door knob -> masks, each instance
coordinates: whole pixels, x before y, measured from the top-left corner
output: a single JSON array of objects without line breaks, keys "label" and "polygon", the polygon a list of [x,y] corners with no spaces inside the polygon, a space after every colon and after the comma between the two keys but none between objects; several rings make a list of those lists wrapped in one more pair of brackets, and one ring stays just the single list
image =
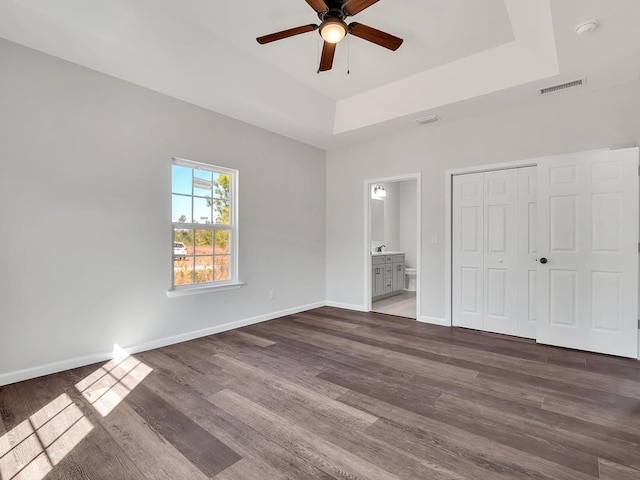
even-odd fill
[{"label": "door knob", "polygon": [[539,259],[541,260],[539,260],[541,264],[545,264],[549,262],[548,261],[547,258],[543,258],[545,257],[541,258]]}]

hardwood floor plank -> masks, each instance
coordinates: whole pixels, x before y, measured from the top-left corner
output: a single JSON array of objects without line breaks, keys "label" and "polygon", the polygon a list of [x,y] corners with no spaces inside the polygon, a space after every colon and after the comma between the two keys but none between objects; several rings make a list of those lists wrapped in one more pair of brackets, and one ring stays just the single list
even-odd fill
[{"label": "hardwood floor plank", "polygon": [[640,464],[640,445],[630,444],[610,436],[606,429],[599,429],[591,424],[586,425],[582,422],[571,417],[564,417],[557,415],[548,415],[542,409],[510,405],[504,402],[482,402],[469,398],[460,398],[447,393],[442,396],[436,403],[436,407],[454,413],[462,411],[472,415],[485,422],[498,422],[503,428],[525,436],[533,436],[552,443],[560,443],[576,452],[582,452],[591,457],[586,460],[592,472],[596,471],[597,457],[601,456],[610,460],[634,466]]},{"label": "hardwood floor plank", "polygon": [[201,359],[208,360],[219,353],[223,353],[228,356],[242,361],[248,364],[268,371],[284,378],[290,378],[301,385],[320,394],[335,398],[343,394],[345,390],[315,377],[321,370],[318,365],[306,360],[304,356],[299,356],[295,361],[291,358],[279,354],[280,340],[289,341],[276,335],[278,342],[267,348],[259,349],[235,344],[233,347],[222,350],[216,346],[214,350],[209,350],[204,344]]},{"label": "hardwood floor plank", "polygon": [[265,462],[272,468],[284,473],[293,478],[303,480],[332,480],[333,477],[300,458],[293,453],[268,439],[260,433],[211,403],[185,386],[178,383],[163,374],[149,376],[145,383],[152,390],[163,397],[177,409],[197,420],[200,426],[217,437],[244,458]]},{"label": "hardwood floor plank", "polygon": [[291,398],[313,410],[317,414],[321,414],[331,418],[345,427],[351,429],[363,429],[373,424],[378,418],[330,398],[324,396],[290,381],[278,377],[264,370],[259,369],[222,354],[218,354],[211,360],[211,364],[229,374],[223,378],[223,372],[219,373],[222,382],[226,387],[235,386],[240,387],[244,384],[245,390],[250,391],[258,386],[271,391],[283,399]]},{"label": "hardwood floor plank", "polygon": [[277,343],[263,337],[258,336],[239,330],[235,330],[226,333],[237,337],[243,340],[249,344],[261,347],[268,347]]},{"label": "hardwood floor plank", "polygon": [[10,415],[10,410],[7,408],[3,396],[4,388],[0,386],[0,436],[4,435],[7,431],[4,423],[4,419]]},{"label": "hardwood floor plank", "polygon": [[[428,458],[437,463],[465,474],[470,478],[529,478],[573,480],[592,480],[594,477],[539,457],[534,454],[528,454],[483,436],[481,432],[477,434],[442,421],[437,415],[429,417],[406,410],[360,393],[348,393],[339,400],[377,415],[382,419],[368,429],[368,433],[424,458]],[[461,465],[455,470],[458,461]]]},{"label": "hardwood floor plank", "polygon": [[442,391],[436,389],[418,388],[408,382],[401,384],[397,381],[392,382],[382,377],[369,377],[353,371],[347,372],[323,373],[317,375],[321,378],[344,387],[352,391],[356,391],[396,406],[409,409],[412,411],[422,411],[424,407],[431,407],[442,394]]},{"label": "hardwood floor plank", "polygon": [[333,350],[319,347],[299,341],[282,337],[282,340],[273,346],[269,347],[268,351],[279,358],[286,358],[289,362],[293,361],[297,363],[307,363],[314,366],[318,371],[313,375],[316,375],[322,371],[330,371],[335,370],[340,371],[344,369],[352,369],[372,375],[382,374],[388,377],[407,380],[414,376],[414,373],[405,371],[376,362],[368,361]]},{"label": "hardwood floor plank", "polygon": [[383,470],[355,455],[288,421],[284,418],[229,390],[224,390],[215,394],[212,400],[214,404],[269,438],[283,447],[290,450],[322,470],[337,478],[351,479],[355,478],[373,480],[394,480],[399,478],[390,472]]},{"label": "hardwood floor plank", "polygon": [[603,374],[587,372],[570,368],[538,362],[532,362],[520,359],[506,359],[498,355],[475,352],[465,352],[459,359],[454,354],[446,363],[453,365],[459,365],[463,363],[482,363],[490,360],[493,367],[554,381],[563,382],[570,385],[579,385],[583,387],[604,392],[616,391],[620,395],[640,400],[640,378],[624,378],[610,377]]},{"label": "hardwood floor plank", "polygon": [[567,398],[555,398],[548,396],[543,401],[542,408],[549,411],[569,416],[624,432],[637,436],[638,443],[640,443],[640,407],[640,401],[638,401],[636,406],[626,412],[622,409],[604,409],[599,405],[595,405],[579,400],[574,401]]},{"label": "hardwood floor plank", "polygon": [[234,451],[156,394],[144,385],[140,385],[127,396],[125,400],[155,431],[169,442],[207,476],[213,476],[240,460],[240,456]]},{"label": "hardwood floor plank", "polygon": [[380,314],[351,311],[347,311],[331,307],[321,307],[304,313],[321,318],[328,318],[343,322],[361,326],[365,325],[369,328],[387,327],[391,327],[398,329],[410,328],[415,322],[414,320],[397,317],[391,317],[386,315]]},{"label": "hardwood floor plank", "polygon": [[602,459],[599,460],[600,469],[600,480],[636,480],[640,479],[640,470],[635,469]]},{"label": "hardwood floor plank", "polygon": [[523,372],[516,368],[508,368],[507,366],[497,367],[488,361],[485,362],[451,358],[448,362],[457,366],[479,372],[479,377],[497,380],[514,385],[528,386],[532,390],[541,394],[545,397],[554,395],[588,399],[604,404],[609,408],[628,410],[638,405],[639,400],[622,394],[615,388],[605,391],[588,386],[578,381],[564,381],[553,378],[541,377],[534,374]]},{"label": "hardwood floor plank", "polygon": [[363,330],[348,331],[327,325],[323,322],[311,322],[307,319],[294,315],[290,318],[295,324],[299,323],[306,326],[307,329],[370,345],[383,348],[390,351],[393,351],[438,362],[446,362],[449,356],[448,354],[436,353],[425,348],[421,345],[414,343],[414,339],[410,337],[405,339],[396,339],[391,336],[369,331]]},{"label": "hardwood floor plank", "polygon": [[[381,468],[391,469],[398,477],[407,479],[422,478],[447,479],[458,478],[457,474],[445,470],[438,466],[422,464],[421,459],[411,456],[393,446],[380,441],[364,434],[363,430],[371,424],[350,426],[335,409],[323,408],[292,392],[282,391],[277,388],[271,388],[269,382],[258,384],[252,379],[237,375],[229,380],[228,389],[246,398],[271,411],[278,411],[282,417],[296,425],[323,438],[327,441],[356,454],[361,458]],[[378,419],[367,414],[371,418]]]},{"label": "hardwood floor plank", "polygon": [[442,412],[440,419],[450,425],[456,426],[519,450],[584,473],[597,477],[598,471],[597,457],[586,453],[583,445],[580,450],[567,445],[567,435],[559,443],[557,434],[549,434],[532,423],[528,423],[528,428],[522,428],[523,420],[513,422],[504,412],[507,408],[506,402],[501,402],[497,398],[495,404],[496,408],[491,416],[480,406],[477,398],[471,398],[467,401],[461,400],[452,394],[443,394],[435,404],[436,408]]},{"label": "hardwood floor plank", "polygon": [[273,468],[269,465],[256,459],[250,459],[244,458],[239,461],[218,474],[216,477],[219,480],[249,480],[253,479],[286,480],[291,480],[293,477],[288,476],[281,472]]},{"label": "hardwood floor plank", "polygon": [[205,373],[197,371],[183,363],[167,350],[155,350],[136,355],[155,370],[163,373],[180,383],[197,391],[213,392],[218,391],[224,388],[215,382],[215,379]]},{"label": "hardwood floor plank", "polygon": [[[585,455],[557,444],[531,436],[525,436],[512,433],[497,421],[485,421],[467,413],[464,409],[451,412],[437,406],[439,400],[443,394],[442,390],[436,389],[399,388],[397,382],[391,386],[383,383],[372,384],[369,379],[363,378],[353,374],[320,374],[320,377],[337,383],[360,393],[415,413],[423,417],[432,419],[474,434],[480,435],[496,442],[551,461],[588,474],[597,473],[597,463],[595,458],[587,459]],[[493,398],[497,403],[501,399]],[[431,392],[431,397],[425,396]]]},{"label": "hardwood floor plank", "polygon": [[491,400],[498,399],[504,399],[521,404],[538,407],[543,403],[544,396],[533,390],[522,387],[517,387],[487,378],[475,378],[471,381],[462,381],[455,379],[450,379],[444,380],[439,376],[434,376],[427,371],[423,374],[414,375],[410,380],[414,385],[430,388],[435,388],[443,392],[448,392],[455,393],[460,396],[478,398],[487,398]]},{"label": "hardwood floor plank", "polygon": [[[279,335],[323,348],[330,349],[368,361],[377,362],[389,367],[403,370],[416,374],[428,369],[434,373],[447,377],[454,377],[471,380],[478,374],[463,368],[459,368],[424,358],[388,350],[383,348],[314,331],[310,331],[303,326],[295,326],[284,322],[276,328]],[[257,325],[253,327],[266,328]]]},{"label": "hardwood floor plank", "polygon": [[78,445],[62,458],[60,462],[54,465],[54,469],[44,478],[48,480],[58,479],[62,480],[77,479],[93,479],[97,478],[101,479],[116,478],[126,480],[136,480],[147,479],[146,476],[130,458],[122,453],[119,446],[101,426],[96,426]]}]

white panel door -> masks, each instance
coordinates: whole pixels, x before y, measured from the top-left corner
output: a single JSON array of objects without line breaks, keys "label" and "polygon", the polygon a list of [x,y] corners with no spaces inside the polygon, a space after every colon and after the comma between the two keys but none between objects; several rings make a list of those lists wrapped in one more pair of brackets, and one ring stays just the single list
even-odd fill
[{"label": "white panel door", "polygon": [[621,150],[585,153],[541,160],[538,165],[538,216],[539,240],[537,341],[541,343],[636,358],[638,354],[637,320],[638,314],[638,148]]},{"label": "white panel door", "polygon": [[454,176],[453,179],[453,267],[452,324],[456,326],[478,329],[483,329],[484,263],[483,257],[484,245],[483,239],[484,183],[482,173]]},{"label": "white panel door", "polygon": [[518,262],[517,273],[518,295],[518,336],[534,339],[536,338],[537,304],[537,234],[538,230],[537,221],[537,167],[532,167],[518,168],[519,185],[518,192]]},{"label": "white panel door", "polygon": [[484,236],[485,240],[484,263],[485,280],[484,285],[484,319],[483,330],[498,333],[513,335],[518,334],[518,284],[517,279],[518,257],[518,172],[515,168],[484,173]]}]

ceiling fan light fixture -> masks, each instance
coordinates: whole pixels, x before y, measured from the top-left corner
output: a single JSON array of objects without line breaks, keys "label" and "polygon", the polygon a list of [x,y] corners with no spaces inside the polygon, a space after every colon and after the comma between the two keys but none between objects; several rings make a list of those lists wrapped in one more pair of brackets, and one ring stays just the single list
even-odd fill
[{"label": "ceiling fan light fixture", "polygon": [[320,34],[325,41],[332,44],[335,44],[339,42],[346,36],[348,29],[346,23],[337,17],[333,17],[326,20],[319,26]]}]

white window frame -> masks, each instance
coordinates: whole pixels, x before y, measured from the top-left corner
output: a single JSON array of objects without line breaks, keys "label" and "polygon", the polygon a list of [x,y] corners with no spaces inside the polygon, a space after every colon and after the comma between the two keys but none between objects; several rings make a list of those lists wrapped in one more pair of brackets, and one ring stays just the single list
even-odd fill
[{"label": "white window frame", "polygon": [[[167,292],[168,297],[174,297],[234,289],[245,285],[238,280],[239,234],[239,206],[239,171],[237,170],[210,164],[174,157],[171,163],[171,168],[175,165],[198,170],[208,171],[229,176],[230,225],[191,223],[183,223],[175,222],[171,219],[170,265],[171,277],[171,287]],[[177,227],[196,230],[225,230],[230,232],[231,243],[229,253],[229,280],[223,281],[215,281],[204,283],[197,283],[186,285],[174,285],[174,257],[173,253],[174,235],[174,229]],[[173,173],[171,179],[169,198],[173,199]],[[191,198],[195,197],[192,191]]]}]

